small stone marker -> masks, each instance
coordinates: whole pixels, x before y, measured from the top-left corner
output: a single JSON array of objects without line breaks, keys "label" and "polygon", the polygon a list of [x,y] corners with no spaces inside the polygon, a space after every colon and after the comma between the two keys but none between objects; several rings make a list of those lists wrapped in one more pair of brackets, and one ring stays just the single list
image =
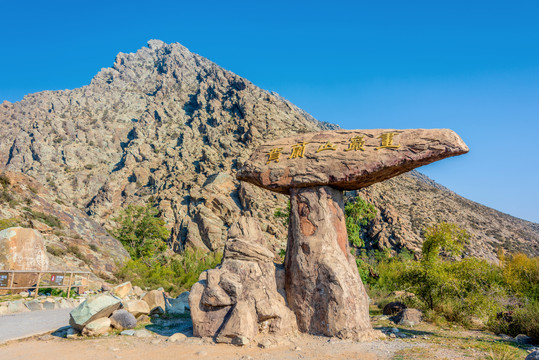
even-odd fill
[{"label": "small stone marker", "polygon": [[308,133],[266,143],[257,148],[238,172],[237,178],[269,190],[291,195],[291,207],[287,250],[285,260],[285,286],[288,303],[295,313],[299,330],[310,334],[332,336],[343,338],[366,339],[377,336],[370,325],[368,299],[349,247],[344,214],[343,190],[356,190],[390,178],[441,159],[466,153],[468,148],[458,135],[447,129],[418,129],[404,130],[378,129],[374,130],[342,130]]}]

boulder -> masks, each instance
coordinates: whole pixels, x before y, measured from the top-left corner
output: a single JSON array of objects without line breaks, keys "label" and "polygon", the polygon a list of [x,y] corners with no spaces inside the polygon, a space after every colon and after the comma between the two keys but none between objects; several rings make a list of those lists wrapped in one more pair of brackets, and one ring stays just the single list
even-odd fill
[{"label": "boulder", "polygon": [[38,311],[43,310],[43,306],[41,302],[39,300],[35,299],[36,300],[32,300],[25,303],[25,305],[29,310],[34,311]]},{"label": "boulder", "polygon": [[126,282],[121,284],[114,287],[113,288],[111,292],[118,297],[122,299],[124,298],[132,292],[132,286],[131,282]]},{"label": "boulder", "polygon": [[57,307],[61,309],[65,309],[70,308],[72,307],[70,303],[65,299],[62,299],[57,302]]},{"label": "boulder", "polygon": [[514,341],[515,341],[520,344],[533,344],[534,341],[533,338],[524,334],[517,334],[519,335],[515,336]]},{"label": "boulder", "polygon": [[53,310],[58,308],[58,305],[55,300],[51,298],[47,298],[43,303],[43,308],[46,310]]},{"label": "boulder", "polygon": [[401,325],[410,326],[414,326],[418,324],[422,321],[423,314],[420,310],[411,308],[406,308],[401,311],[395,316],[391,319],[396,323]]},{"label": "boulder", "polygon": [[164,295],[163,291],[157,290],[152,290],[146,293],[146,295],[141,299],[144,301],[148,304],[151,313],[156,307],[160,307],[164,311],[166,307],[165,302]]},{"label": "boulder", "polygon": [[198,282],[194,284],[189,295],[189,303],[193,325],[193,335],[201,337],[214,337],[218,343],[246,344],[259,333],[269,333],[277,335],[286,335],[294,333],[297,329],[294,314],[286,305],[286,300],[284,296],[283,267],[273,263],[273,253],[264,247],[264,237],[255,219],[243,217],[233,224],[229,230],[222,263],[216,268],[202,273]]},{"label": "boulder", "polygon": [[182,298],[167,298],[169,297],[165,298],[165,307],[166,305],[165,312],[169,315],[176,316],[181,315],[185,313],[185,304]]},{"label": "boulder", "polygon": [[136,327],[137,321],[134,315],[124,309],[115,310],[110,317],[111,325],[114,328],[120,330],[125,330],[132,329]]},{"label": "boulder", "polygon": [[80,332],[86,325],[94,320],[101,318],[107,318],[116,310],[120,308],[121,304],[121,299],[109,294],[101,294],[96,296],[90,297],[70,312],[70,325]]},{"label": "boulder", "polygon": [[169,337],[167,341],[172,342],[180,342],[186,339],[187,337],[185,334],[181,333],[175,333]]},{"label": "boulder", "polygon": [[165,314],[165,310],[160,306],[156,306],[158,307],[155,307],[151,310],[149,315],[153,317],[158,317]]},{"label": "boulder", "polygon": [[384,306],[383,311],[383,315],[393,316],[394,315],[407,308],[405,304],[401,302],[395,301],[396,302],[391,302]]},{"label": "boulder", "polygon": [[539,350],[536,350],[527,355],[528,356],[524,359],[527,360],[539,360]]},{"label": "boulder", "polygon": [[[41,233],[34,229],[18,227],[13,227],[0,231],[0,270],[31,270],[44,271],[48,270],[49,264],[49,259]],[[13,286],[18,287],[31,287],[37,282],[38,274],[15,274],[13,282]]]},{"label": "boulder", "polygon": [[266,142],[256,149],[237,174],[237,178],[267,189],[285,194],[292,188],[323,186],[327,185],[340,190],[356,190],[401,174],[423,165],[445,158],[466,153],[468,148],[459,136],[449,129],[410,129],[404,130],[377,129],[373,130],[338,130],[299,134],[289,138]]},{"label": "boulder", "polygon": [[94,320],[85,325],[82,331],[82,335],[89,336],[98,336],[106,334],[110,329],[111,321],[108,317],[103,317]]},{"label": "boulder", "polygon": [[184,307],[187,309],[189,309],[189,298],[190,292],[188,291],[186,291],[177,296],[177,299],[182,299],[180,300],[184,303]]},{"label": "boulder", "polygon": [[25,306],[25,304],[23,300],[15,300],[13,301],[9,301],[8,304],[7,309],[7,313],[13,313],[28,312],[32,311]]},{"label": "boulder", "polygon": [[146,315],[150,313],[150,310],[148,305],[145,301],[141,300],[129,300],[122,303],[123,307],[134,316],[137,318],[142,315]]},{"label": "boulder", "polygon": [[146,293],[138,286],[134,286],[133,289],[133,294],[138,297],[140,297],[144,295]]}]

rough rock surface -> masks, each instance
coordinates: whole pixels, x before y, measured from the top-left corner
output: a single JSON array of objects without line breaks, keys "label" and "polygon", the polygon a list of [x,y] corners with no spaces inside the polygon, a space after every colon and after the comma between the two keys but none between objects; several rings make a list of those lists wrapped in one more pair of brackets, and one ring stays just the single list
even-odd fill
[{"label": "rough rock surface", "polygon": [[95,296],[89,298],[70,312],[70,325],[74,328],[80,331],[84,328],[84,326],[96,319],[103,318],[107,318],[116,310],[120,308],[121,304],[121,300],[114,296],[106,294],[103,294]]},{"label": "rough rock surface", "polygon": [[382,312],[384,316],[385,315],[392,316],[397,314],[401,311],[407,308],[407,307],[404,303],[397,301],[395,302],[391,302],[385,305]]},{"label": "rough rock surface", "polygon": [[147,293],[146,294],[146,295],[141,299],[147,303],[151,313],[155,308],[159,307],[164,311],[166,307],[165,303],[164,294],[162,291],[158,290],[152,290]]},{"label": "rough rock surface", "polygon": [[201,337],[214,337],[217,342],[232,343],[250,341],[259,333],[271,333],[277,335],[287,335],[297,330],[294,314],[286,305],[284,293],[284,268],[273,263],[273,253],[265,247],[264,237],[255,219],[243,216],[230,229],[222,263],[216,268],[203,273],[199,281],[192,287],[189,297],[189,302],[193,324],[193,335]]},{"label": "rough rock surface", "polygon": [[468,148],[456,133],[447,129],[412,129],[406,130],[378,129],[376,130],[341,130],[317,132],[298,135],[288,138],[266,142],[255,150],[249,159],[238,172],[237,178],[276,192],[288,194],[290,188],[321,186],[328,185],[341,190],[357,190],[444,158],[458,155],[468,152]]},{"label": "rough rock surface", "polygon": [[[276,94],[260,89],[248,81],[191,52],[180,44],[167,44],[153,39],[148,46],[130,54],[119,53],[112,67],[101,70],[88,85],[74,90],[46,91],[27,95],[20,102],[0,104],[0,167],[34,176],[38,195],[26,190],[18,205],[6,200],[0,202],[0,217],[26,220],[31,214],[24,210],[26,197],[33,201],[31,208],[44,206],[42,212],[55,214],[65,226],[44,237],[65,251],[68,243],[79,246],[91,265],[68,253],[65,257],[51,257],[51,265],[66,258],[68,264],[97,272],[111,272],[116,260],[127,257],[122,247],[84,217],[80,209],[102,224],[112,225],[111,217],[127,204],[143,204],[153,197],[172,232],[171,244],[177,251],[186,247],[198,247],[205,250],[222,249],[228,228],[242,214],[257,218],[272,250],[276,253],[285,246],[287,232],[282,220],[271,216],[277,208],[286,208],[287,197],[235,181],[236,171],[260,143],[297,134],[338,128],[333,125],[322,123]],[[420,226],[435,220],[455,221],[477,234],[477,242],[470,246],[470,253],[493,258],[499,245],[509,250],[520,250],[539,256],[539,225],[517,219],[461,198],[427,179],[419,180],[408,174],[362,189],[362,195],[369,198],[380,210],[379,217],[366,235],[366,242],[382,247],[418,249],[421,243]],[[95,252],[90,245],[105,250]],[[66,235],[54,235],[59,230]]]},{"label": "rough rock surface", "polygon": [[112,293],[118,297],[122,299],[124,298],[132,292],[133,288],[131,282],[126,282],[116,286],[112,289]]},{"label": "rough rock surface", "polygon": [[[129,255],[120,243],[106,233],[105,229],[83,212],[59,199],[55,190],[42,185],[32,177],[19,173],[5,171],[0,174],[0,219],[10,225],[36,229],[42,234],[49,262],[49,269],[60,270],[80,270],[89,271],[106,276],[112,276],[116,269],[116,265],[128,259]],[[4,263],[0,253],[0,266]]]},{"label": "rough rock surface", "polygon": [[[49,269],[49,259],[44,244],[43,238],[40,232],[33,229],[17,227],[11,227],[0,232],[0,270],[31,270],[44,271]],[[15,274],[13,281],[13,286],[25,287],[34,285],[37,280],[37,274]]]},{"label": "rough rock surface", "polygon": [[421,311],[417,309],[410,308],[406,308],[401,311],[395,316],[393,320],[395,323],[407,326],[413,326],[420,323],[422,321],[423,315]]},{"label": "rough rock surface", "polygon": [[179,298],[170,298],[166,297],[165,300],[165,312],[170,315],[174,316],[181,315],[185,313],[185,303],[183,299]]},{"label": "rough rock surface", "polygon": [[361,281],[354,259],[350,252],[344,215],[344,207],[342,191],[326,186],[309,188],[291,189],[291,206],[288,247],[285,258],[286,292],[289,304],[296,316],[299,329],[306,333],[346,338],[368,338],[376,336],[370,324],[368,296]]},{"label": "rough rock surface", "polygon": [[[102,69],[87,86],[73,90],[44,92],[28,95],[21,101],[13,104],[5,102],[0,105],[0,132],[5,136],[0,144],[0,167],[29,174],[42,183],[53,184],[59,200],[84,209],[97,220],[103,222],[127,204],[148,202],[150,195],[156,200],[173,234],[171,241],[178,248],[193,246],[222,250],[228,227],[239,217],[242,207],[238,197],[238,183],[231,175],[250,154],[245,150],[264,138],[280,137],[296,133],[337,128],[333,125],[324,125],[278,95],[262,90],[246,80],[189,51],[180,44],[166,44],[158,40],[152,40],[145,47],[132,54],[118,53],[113,67]],[[278,198],[265,196],[263,202],[274,208],[278,206]],[[265,219],[264,224],[273,223],[272,219]]]},{"label": "rough rock surface", "polygon": [[[438,184],[419,172],[414,171],[370,186],[357,192],[362,197],[377,208],[377,217],[369,223],[363,236],[368,247],[381,250],[390,249],[397,251],[407,249],[413,253],[420,253],[423,241],[422,232],[425,227],[443,221],[455,223],[467,230],[472,236],[470,243],[465,248],[465,256],[475,256],[495,261],[498,247],[513,253],[520,252],[534,256],[539,256],[539,224],[534,223],[513,217],[467,199]],[[351,197],[355,192],[349,192]]]},{"label": "rough rock surface", "polygon": [[110,325],[117,330],[121,330],[132,329],[136,327],[137,323],[135,316],[128,311],[124,309],[115,310],[110,317]]},{"label": "rough rock surface", "polygon": [[101,317],[103,318],[98,318],[88,323],[82,330],[82,334],[86,336],[98,336],[106,334],[110,330],[111,320],[106,317]]},{"label": "rough rock surface", "polygon": [[150,310],[150,309],[147,302],[142,300],[129,300],[122,303],[123,307],[132,314],[136,317],[149,314]]}]

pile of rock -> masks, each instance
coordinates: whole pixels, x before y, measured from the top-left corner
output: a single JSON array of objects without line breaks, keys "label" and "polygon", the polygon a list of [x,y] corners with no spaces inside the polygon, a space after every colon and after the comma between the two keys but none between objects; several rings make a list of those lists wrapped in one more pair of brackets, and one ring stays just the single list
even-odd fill
[{"label": "pile of rock", "polygon": [[267,249],[262,232],[256,220],[249,217],[241,217],[229,230],[222,263],[215,269],[208,270],[201,274],[199,282],[193,285],[189,298],[194,336],[214,338],[216,342],[243,345],[249,344],[258,333],[284,336],[296,332],[297,328],[295,315],[287,306],[284,285],[284,267],[273,262],[273,253]]},{"label": "pile of rock", "polygon": [[68,336],[80,333],[85,336],[98,336],[106,334],[113,329],[122,331],[133,329],[140,323],[148,322],[149,317],[158,317],[164,315],[175,316],[183,314],[188,308],[187,299],[190,293],[186,292],[175,298],[169,298],[162,289],[145,292],[138,286],[133,287],[130,281],[116,286],[104,293],[90,297],[70,313],[70,324],[73,330],[68,332]]},{"label": "pile of rock", "polygon": [[82,300],[80,299],[67,298],[41,295],[35,299],[28,296],[28,293],[22,293],[26,296],[20,299],[8,301],[0,302],[0,315],[25,312],[45,310],[50,310],[72,308],[78,306]]}]

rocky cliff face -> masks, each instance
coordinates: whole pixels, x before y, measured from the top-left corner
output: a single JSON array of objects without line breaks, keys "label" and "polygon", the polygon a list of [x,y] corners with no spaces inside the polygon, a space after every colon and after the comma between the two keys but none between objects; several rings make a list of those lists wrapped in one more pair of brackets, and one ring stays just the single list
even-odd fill
[{"label": "rocky cliff face", "polygon": [[[80,270],[91,271],[104,278],[113,276],[116,267],[128,258],[128,254],[119,242],[107,234],[104,228],[81,211],[59,200],[56,194],[29,176],[15,172],[4,171],[0,176],[0,230],[5,228],[18,226],[35,229],[41,233],[48,255],[48,269],[53,270]],[[18,237],[27,246],[26,242],[32,240],[31,230],[21,229],[27,231]],[[11,269],[19,269],[14,265],[9,263],[8,259],[2,259],[2,252],[0,248],[0,269],[3,262],[5,267]],[[25,266],[24,269],[40,269],[37,264]],[[24,262],[37,261],[34,256],[29,256]],[[47,269],[47,266],[42,266],[41,269]]]},{"label": "rocky cliff face", "polygon": [[[320,122],[278,95],[261,89],[244,79],[189,51],[179,44],[166,44],[155,39],[135,53],[118,55],[112,68],[102,69],[88,86],[67,91],[46,91],[25,96],[21,102],[0,104],[0,168],[28,174],[51,190],[59,201],[75,206],[103,225],[111,226],[111,216],[128,204],[155,201],[172,232],[171,245],[178,250],[186,246],[193,246],[212,251],[223,247],[227,229],[242,213],[258,218],[265,235],[276,251],[285,245],[286,228],[274,214],[275,208],[286,208],[286,196],[271,194],[248,184],[239,184],[235,179],[235,172],[249,156],[252,149],[264,141],[306,132],[338,128],[333,125]],[[413,184],[425,194],[432,194],[436,188],[407,175],[365,190],[363,194],[379,207],[381,216],[372,226],[372,236],[380,246],[410,247],[416,249],[419,243],[419,227],[435,218],[443,218],[442,213],[431,213],[443,205],[433,198],[416,201]],[[536,225],[502,215],[495,215],[517,225],[506,230],[504,246],[517,248],[519,243],[537,243],[539,230]],[[473,213],[479,206],[487,217],[490,210],[468,201],[447,203]],[[485,225],[492,233],[481,238],[481,244],[495,240],[496,228]],[[400,232],[390,221],[398,209],[398,219],[407,230]],[[404,199],[401,208],[388,200],[390,196]],[[377,190],[385,186],[394,188],[390,194]],[[455,216],[459,223],[466,224],[470,219]],[[440,190],[439,198],[452,193]],[[443,211],[448,214],[456,209],[448,208]],[[404,208],[415,203],[411,209]],[[522,232],[521,225],[528,229]]]},{"label": "rocky cliff face", "polygon": [[406,248],[416,253],[420,252],[422,243],[422,230],[426,227],[441,221],[457,223],[472,235],[470,243],[466,248],[465,254],[484,258],[495,261],[498,247],[513,253],[520,252],[539,257],[539,224],[516,218],[462,197],[435,182],[417,171],[408,173],[371,186],[358,192],[358,194],[376,206],[377,210],[377,218],[368,225],[367,234],[369,246],[378,249],[392,248],[393,249]]}]

